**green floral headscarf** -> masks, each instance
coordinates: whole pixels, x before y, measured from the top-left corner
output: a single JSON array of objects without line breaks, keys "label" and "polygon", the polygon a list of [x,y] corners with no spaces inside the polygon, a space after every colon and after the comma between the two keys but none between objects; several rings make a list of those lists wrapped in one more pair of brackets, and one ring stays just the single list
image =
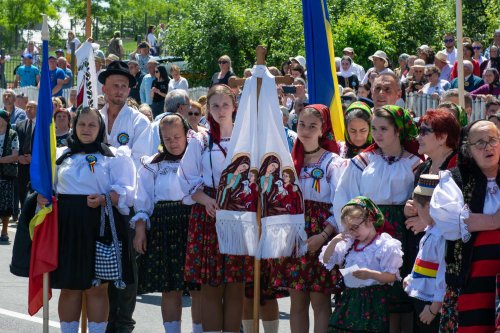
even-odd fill
[{"label": "green floral headscarf", "polygon": [[468,119],[467,114],[464,108],[454,103],[450,103],[455,113],[455,115],[461,127],[466,127],[468,124]]},{"label": "green floral headscarf", "polygon": [[375,230],[379,231],[384,227],[385,219],[383,214],[379,207],[370,199],[366,197],[362,196],[357,196],[349,201],[343,208],[350,205],[359,206],[365,208],[368,212],[369,218],[374,221]]},{"label": "green floral headscarf", "polygon": [[413,120],[408,110],[402,108],[398,106],[392,105],[386,105],[382,107],[382,108],[391,114],[395,122],[396,126],[399,131],[400,142],[409,141],[415,140],[418,133],[418,129]]},{"label": "green floral headscarf", "polygon": [[[363,102],[358,101],[353,103],[348,107],[346,111],[345,116],[349,113],[353,111],[358,109],[364,111],[371,119],[372,113],[372,112],[370,108],[367,104]],[[348,124],[346,120],[345,124],[346,128],[345,133],[345,139],[349,144],[353,145],[348,132],[347,127]],[[370,123],[369,125],[369,133],[366,142],[367,146],[368,145],[372,143],[371,128]]]}]

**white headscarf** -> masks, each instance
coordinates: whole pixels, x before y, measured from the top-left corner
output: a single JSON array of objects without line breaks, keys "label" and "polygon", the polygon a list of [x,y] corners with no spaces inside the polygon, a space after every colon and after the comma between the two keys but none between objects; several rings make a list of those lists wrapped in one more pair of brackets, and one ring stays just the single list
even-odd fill
[{"label": "white headscarf", "polygon": [[353,63],[351,58],[347,56],[345,56],[341,59],[345,59],[348,58],[350,65],[347,71],[344,71],[342,66],[340,63],[340,75],[345,78],[348,78],[354,75],[355,75],[352,64]]}]

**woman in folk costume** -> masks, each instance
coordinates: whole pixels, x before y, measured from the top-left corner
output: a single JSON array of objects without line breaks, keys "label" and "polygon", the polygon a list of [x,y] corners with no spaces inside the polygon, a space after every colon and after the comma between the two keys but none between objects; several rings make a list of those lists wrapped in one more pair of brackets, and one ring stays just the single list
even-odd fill
[{"label": "woman in folk costume", "polygon": [[186,282],[193,282],[201,284],[202,302],[203,309],[211,309],[202,313],[203,332],[239,332],[242,314],[242,308],[244,273],[244,257],[240,256],[224,255],[219,252],[219,248],[215,223],[215,215],[218,208],[215,198],[231,137],[233,126],[233,115],[236,110],[236,103],[235,96],[230,88],[225,85],[215,85],[209,91],[207,97],[207,118],[210,124],[210,132],[202,133],[190,141],[178,169],[178,174],[183,193],[195,203],[192,209],[189,223],[184,278]]},{"label": "woman in folk costume", "polygon": [[371,122],[372,112],[370,108],[366,103],[357,101],[351,104],[347,109],[344,117],[345,129],[345,142],[340,143],[340,151],[339,155],[344,158],[352,158],[372,144],[371,127]]},{"label": "woman in folk costume", "polygon": [[316,104],[307,106],[299,115],[298,124],[298,138],[292,151],[292,157],[301,185],[302,193],[305,200],[305,230],[307,234],[308,253],[299,258],[286,258],[275,261],[271,274],[273,286],[279,288],[289,288],[291,299],[290,320],[291,332],[307,332],[309,328],[309,304],[311,304],[314,312],[314,333],[326,332],[331,311],[331,305],[330,294],[335,291],[336,279],[336,274],[325,269],[318,260],[321,247],[338,233],[333,216],[332,203],[337,183],[348,162],[337,155],[338,147],[332,132],[329,109],[323,105]]},{"label": "woman in folk costume", "polygon": [[[96,261],[96,241],[114,244],[121,243],[121,259],[116,265],[122,276],[113,282],[118,288],[134,281],[130,258],[127,251],[128,227],[122,216],[129,213],[129,207],[133,203],[136,180],[135,166],[130,156],[130,152],[126,146],[117,149],[104,145],[105,131],[105,123],[96,109],[86,107],[77,113],[73,123],[74,130],[68,138],[68,147],[58,148],[57,152],[55,189],[58,196],[59,252],[58,267],[51,275],[50,279],[52,288],[61,289],[58,307],[62,333],[78,333],[83,293],[86,297],[89,332],[105,332],[108,318],[109,306],[107,291],[108,285],[97,279],[96,270],[100,263]],[[37,200],[39,206],[45,206],[49,201],[39,194]],[[109,218],[100,210],[105,207],[113,210]],[[116,234],[112,232],[114,222]]]},{"label": "woman in folk costume", "polygon": [[135,228],[134,248],[137,252],[144,255],[138,259],[138,294],[161,292],[162,296],[161,308],[164,328],[166,333],[181,333],[182,299],[182,292],[189,287],[192,298],[192,305],[191,312],[193,324],[192,333],[201,333],[201,296],[198,290],[200,285],[184,282],[184,271],[187,237],[187,231],[191,207],[182,203],[183,195],[177,174],[180,161],[186,149],[188,138],[194,134],[189,128],[188,123],[178,114],[173,114],[162,117],[159,125],[161,149],[157,154],[141,160],[142,165],[138,172],[138,185],[135,197],[134,207],[136,214],[130,221],[131,228]]},{"label": "woman in folk costume", "polygon": [[[387,228],[392,226],[391,234],[403,244],[403,252],[406,252],[407,229],[405,228],[404,205],[411,195],[413,190],[414,173],[421,160],[418,154],[418,145],[415,139],[417,132],[417,128],[408,112],[399,107],[391,105],[387,105],[375,109],[371,124],[373,138],[375,143],[352,159],[349,166],[340,179],[335,196],[334,206],[335,216],[339,225],[341,208],[351,199],[361,195],[369,198],[375,202],[383,212],[388,223]],[[409,297],[405,294],[399,280],[391,289],[391,293],[389,310],[391,314],[391,332],[399,331],[401,314],[407,314],[404,323],[411,326],[412,318],[411,314],[412,308]],[[411,263],[405,257],[400,276],[406,276],[411,270]]]},{"label": "woman in folk costume", "polygon": [[500,315],[498,305],[498,299],[500,292],[500,174],[500,132],[492,122],[484,120],[475,121],[465,129],[464,140],[460,148],[457,167],[450,170],[440,172],[440,181],[433,194],[430,204],[430,214],[446,240],[446,290],[441,311],[440,332],[478,333],[495,332],[500,331]]}]

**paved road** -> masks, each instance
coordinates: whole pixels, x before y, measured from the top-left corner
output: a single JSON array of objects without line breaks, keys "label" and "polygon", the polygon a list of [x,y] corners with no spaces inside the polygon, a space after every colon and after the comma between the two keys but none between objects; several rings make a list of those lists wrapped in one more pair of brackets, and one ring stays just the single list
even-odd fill
[{"label": "paved road", "polygon": [[[28,282],[27,278],[22,278],[12,275],[9,270],[9,266],[11,259],[13,242],[15,235],[15,224],[11,223],[9,229],[9,234],[11,241],[9,244],[0,244],[0,333],[25,333],[42,332],[42,310],[33,317],[27,316]],[[133,332],[142,333],[162,333],[163,329],[161,317],[160,306],[161,294],[156,293],[137,297],[137,306],[134,314],[134,318],[137,322],[136,328]],[[49,305],[50,332],[59,332],[59,323],[57,311],[57,302],[59,295],[59,290],[53,290],[53,295]],[[279,299],[280,317],[280,324],[279,333],[289,332],[289,298]],[[182,333],[191,333],[190,301],[189,297],[183,297]],[[310,317],[312,320],[312,314],[310,311]],[[264,332],[261,326],[260,332]]]}]

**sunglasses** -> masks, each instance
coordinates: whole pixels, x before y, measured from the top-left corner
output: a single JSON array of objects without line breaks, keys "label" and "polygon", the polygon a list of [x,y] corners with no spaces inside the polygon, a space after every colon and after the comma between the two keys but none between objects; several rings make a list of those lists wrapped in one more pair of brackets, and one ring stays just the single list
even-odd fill
[{"label": "sunglasses", "polygon": [[218,64],[227,64],[228,62],[229,61],[221,60],[223,61],[218,61]]},{"label": "sunglasses", "polygon": [[482,47],[480,46],[473,46],[473,49],[478,50],[482,49]]},{"label": "sunglasses", "polygon": [[428,73],[430,74],[425,74],[425,77],[430,77],[435,73]]},{"label": "sunglasses", "polygon": [[453,39],[444,39],[445,44],[446,43],[452,42],[455,40]]},{"label": "sunglasses", "polygon": [[188,112],[188,115],[191,116],[197,116],[195,117],[200,116],[200,113],[198,112]]},{"label": "sunglasses", "polygon": [[435,131],[432,128],[424,126],[421,126],[418,132],[419,135],[421,136],[425,136],[430,133],[432,133]]}]

